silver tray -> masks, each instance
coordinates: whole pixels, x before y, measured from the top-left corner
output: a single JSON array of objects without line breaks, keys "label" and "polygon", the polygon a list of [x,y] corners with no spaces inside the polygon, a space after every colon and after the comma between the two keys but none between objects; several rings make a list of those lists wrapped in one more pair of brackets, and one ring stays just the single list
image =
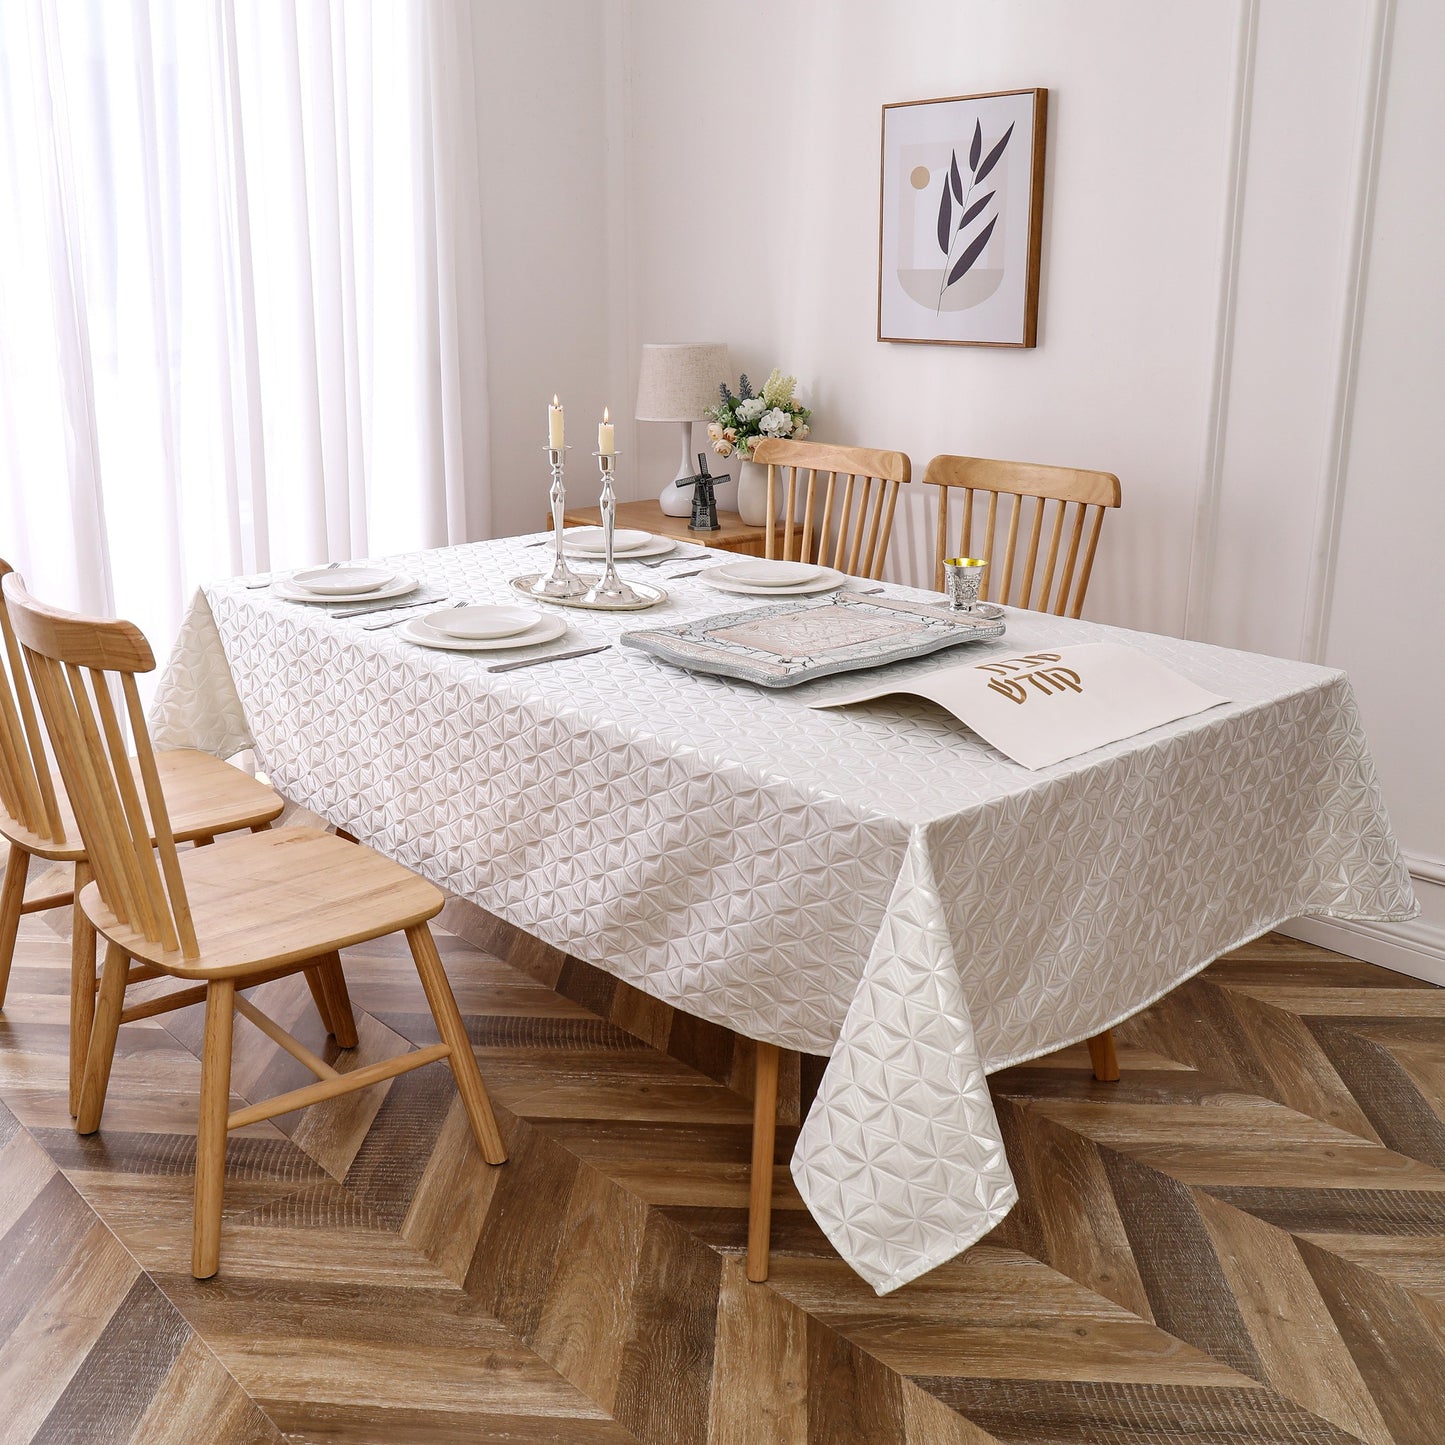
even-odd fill
[{"label": "silver tray", "polygon": [[829,597],[789,602],[707,617],[680,625],[623,634],[621,641],[685,669],[741,679],[768,687],[789,687],[820,677],[905,660],[964,643],[995,639],[1006,631],[1003,620],[957,618],[909,600],[862,596],[845,592]]},{"label": "silver tray", "polygon": [[588,601],[582,596],[570,598],[539,596],[529,590],[542,574],[538,573],[511,578],[510,584],[514,591],[531,601],[561,606],[601,611],[635,611],[646,610],[667,600],[669,594],[661,587],[654,584],[630,580],[628,584],[643,601]]}]

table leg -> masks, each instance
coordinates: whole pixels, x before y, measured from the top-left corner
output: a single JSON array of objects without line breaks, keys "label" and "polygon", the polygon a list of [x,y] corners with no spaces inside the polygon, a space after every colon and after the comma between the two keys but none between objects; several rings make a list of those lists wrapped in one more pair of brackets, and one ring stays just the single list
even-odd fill
[{"label": "table leg", "polygon": [[777,1116],[777,1101],[780,1049],[772,1043],[757,1042],[756,1049],[754,1114],[751,1155],[747,1275],[749,1281],[762,1282],[768,1278],[774,1147]]},{"label": "table leg", "polygon": [[1106,1030],[1101,1034],[1091,1037],[1087,1041],[1094,1076],[1097,1081],[1116,1082],[1120,1077],[1120,1069],[1112,1030]]}]

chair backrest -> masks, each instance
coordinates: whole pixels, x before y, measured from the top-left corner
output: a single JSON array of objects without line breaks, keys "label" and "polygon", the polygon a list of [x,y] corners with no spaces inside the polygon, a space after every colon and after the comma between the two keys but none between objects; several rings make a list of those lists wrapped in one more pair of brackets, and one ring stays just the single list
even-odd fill
[{"label": "chair backrest", "polygon": [[[911,460],[900,452],[765,437],[753,447],[752,460],[768,466],[768,492],[765,546],[767,558],[824,564],[858,577],[880,578],[890,539],[899,488],[911,478]],[[777,520],[779,491],[784,488],[783,472],[786,476],[781,525]]]},{"label": "chair backrest", "polygon": [[[153,654],[141,630],[126,621],[87,618],[48,607],[30,595],[17,573],[3,577],[3,594],[101,897],[117,918],[163,948],[193,958],[199,953],[164,796],[134,677],[155,667]],[[133,770],[110,684],[117,685],[133,735],[136,763]],[[135,783],[139,772],[145,804]]]},{"label": "chair backrest", "polygon": [[[1095,556],[1105,509],[1121,505],[1120,483],[1114,475],[1103,472],[939,454],[929,462],[922,483],[939,487],[935,558],[935,589],[944,589],[944,559],[954,556],[974,556],[989,561],[980,591],[981,599],[1072,617],[1080,615]],[[950,530],[950,499],[962,493],[962,525],[957,533]],[[1041,571],[1039,565],[1046,523],[1049,535]],[[1005,498],[1006,521],[999,516],[1001,497]],[[949,540],[958,536],[957,548]]]},{"label": "chair backrest", "polygon": [[[58,844],[64,842],[65,834],[51,772],[29,682],[4,597],[0,591],[0,806],[17,827]],[[14,569],[0,558],[0,580]]]}]

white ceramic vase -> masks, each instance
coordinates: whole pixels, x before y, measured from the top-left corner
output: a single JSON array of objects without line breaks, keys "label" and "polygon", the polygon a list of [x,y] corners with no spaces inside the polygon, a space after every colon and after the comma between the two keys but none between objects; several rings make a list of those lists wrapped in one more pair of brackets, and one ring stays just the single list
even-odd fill
[{"label": "white ceramic vase", "polygon": [[737,492],[737,509],[744,523],[751,526],[764,526],[767,521],[767,466],[743,459],[739,465],[739,474]]}]

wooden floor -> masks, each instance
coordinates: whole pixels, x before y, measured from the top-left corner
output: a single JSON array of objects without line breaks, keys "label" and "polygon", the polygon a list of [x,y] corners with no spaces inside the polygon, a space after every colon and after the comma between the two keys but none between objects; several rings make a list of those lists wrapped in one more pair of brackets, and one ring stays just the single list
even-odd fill
[{"label": "wooden floor", "polygon": [[[785,1168],[792,1132],[781,1130],[773,1280],[751,1287],[742,1270],[749,1106],[740,1093],[655,1046],[662,1033],[695,1056],[699,1035],[642,1010],[633,1033],[618,1023],[615,992],[586,1004],[539,980],[539,946],[493,927],[490,954],[454,936],[440,941],[513,1157],[501,1171],[481,1164],[441,1065],[232,1137],[222,1275],[201,1285],[187,1271],[199,1022],[194,1010],[123,1029],[103,1133],[85,1140],[72,1133],[65,1100],[66,941],[43,919],[27,918],[0,1032],[0,1440],[85,1442],[380,1441],[738,1442],[1123,1445],[1127,1442],[1445,1442],[1445,992],[1275,936],[1240,950],[1121,1030],[1122,1083],[1096,1085],[1078,1048],[992,1080],[1023,1202],[987,1242],[883,1300],[842,1265],[800,1207]],[[382,943],[346,955],[363,1043],[344,1068],[435,1038],[404,948]],[[303,1082],[297,1064],[240,1023],[234,1086],[248,1100]],[[305,985],[292,978],[262,988],[269,1009],[322,1049]],[[592,972],[553,958],[550,977],[583,997],[599,987]]]}]

